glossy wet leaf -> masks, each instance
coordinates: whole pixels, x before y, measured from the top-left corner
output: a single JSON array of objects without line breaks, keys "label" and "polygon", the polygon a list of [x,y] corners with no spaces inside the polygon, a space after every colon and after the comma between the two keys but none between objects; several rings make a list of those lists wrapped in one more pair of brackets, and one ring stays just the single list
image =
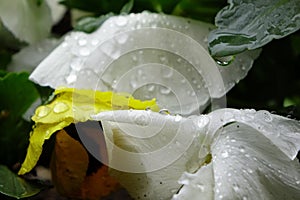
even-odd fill
[{"label": "glossy wet leaf", "polygon": [[296,31],[300,28],[300,0],[295,0],[291,1],[287,0],[228,0],[229,5],[221,10],[216,17],[216,21],[215,22],[218,29],[211,32],[208,38],[210,52],[214,56],[224,56],[239,53],[248,49],[255,49],[261,47],[269,42],[273,39],[278,39],[286,36]]},{"label": "glossy wet leaf", "polygon": [[35,195],[41,191],[41,188],[38,187],[31,184],[27,182],[23,179],[19,177],[5,166],[4,165],[0,165],[0,193],[17,199],[29,197]]},{"label": "glossy wet leaf", "polygon": [[[13,33],[15,37],[23,41],[30,43],[35,43],[48,36],[52,23],[51,14],[46,2],[41,2],[39,6],[35,0],[2,0],[0,3],[0,16],[1,20],[5,27]],[[22,21],[22,23],[18,22]]]},{"label": "glossy wet leaf", "polygon": [[28,80],[28,73],[7,73],[6,71],[0,79],[0,125],[1,131],[0,144],[1,148],[0,157],[0,163],[3,164],[13,165],[14,163],[19,162],[23,159],[24,153],[28,144],[28,139],[31,128],[31,124],[24,120],[22,116],[31,105],[34,102],[38,99],[39,95],[37,90],[35,86],[32,82]]},{"label": "glossy wet leaf", "polygon": [[147,101],[142,101],[134,99],[133,97],[127,94],[119,94],[111,92],[104,92],[89,90],[82,90],[70,88],[61,88],[54,91],[55,98],[50,102],[37,108],[35,114],[31,119],[36,123],[30,137],[30,143],[28,148],[26,157],[18,174],[24,174],[30,171],[36,164],[42,152],[43,145],[46,139],[47,140],[56,132],[71,124],[71,123],[84,122],[91,119],[90,115],[99,112],[118,109],[144,109],[149,108],[155,111],[158,111],[158,107],[156,104],[154,99]]}]

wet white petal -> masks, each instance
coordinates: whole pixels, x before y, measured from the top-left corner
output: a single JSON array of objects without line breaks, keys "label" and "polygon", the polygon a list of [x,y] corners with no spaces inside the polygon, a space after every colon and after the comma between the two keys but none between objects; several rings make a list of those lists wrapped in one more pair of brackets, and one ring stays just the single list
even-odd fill
[{"label": "wet white petal", "polygon": [[[93,117],[98,120],[102,120],[107,143],[112,142],[108,146],[110,159],[108,164],[115,163],[111,171],[121,182],[135,198],[148,199],[169,199],[173,195],[173,199],[190,199],[195,196],[199,199],[295,199],[300,195],[300,166],[294,154],[300,149],[300,122],[271,114],[266,111],[223,109],[212,112],[207,116],[195,116],[187,118],[167,115],[145,111],[117,111],[105,112]],[[130,167],[135,170],[140,169],[139,173],[129,172]],[[136,157],[132,161],[132,155],[127,152],[134,152]],[[127,151],[122,155],[117,147]],[[147,115],[149,120],[146,124],[143,115]],[[126,172],[122,166],[128,167]],[[171,147],[165,150],[164,146]],[[178,160],[173,159],[179,155]]]},{"label": "wet white petal", "polygon": [[190,173],[184,172],[179,181],[179,183],[184,185],[185,186],[181,188],[179,193],[174,195],[172,199],[175,200],[182,200],[201,199],[206,200],[213,199],[214,195],[214,179],[213,172],[212,163],[208,163],[210,164],[203,166],[195,173]]},{"label": "wet white petal", "polygon": [[[184,171],[193,172],[199,167],[199,163],[204,163],[207,152],[203,152],[203,156],[199,159],[199,151],[202,147],[202,142],[205,138],[206,128],[209,122],[206,116],[190,119],[156,113],[149,111],[117,111],[113,112],[104,112],[99,114],[95,119],[102,120],[108,152],[109,162],[108,164],[111,168],[111,174],[115,176],[134,198],[139,199],[169,199],[179,190],[181,185],[177,181]],[[149,123],[141,123],[142,119],[147,114]]]},{"label": "wet white petal", "polygon": [[0,17],[2,22],[8,30],[10,30],[14,35],[16,37],[22,41],[25,41],[29,43],[35,43],[48,36],[52,23],[50,10],[48,7],[47,3],[42,1],[41,5],[38,6],[36,0],[2,0],[0,3]]},{"label": "wet white petal", "polygon": [[123,92],[127,92],[140,99],[146,99],[157,98],[161,107],[167,108],[172,112],[187,115],[201,112],[204,108],[210,97],[222,97],[238,81],[246,75],[252,64],[257,52],[248,52],[238,55],[232,63],[225,67],[219,66],[210,56],[207,50],[206,37],[213,25],[189,19],[172,16],[155,14],[145,12],[138,14],[131,14],[127,16],[116,16],[109,19],[96,31],[92,35],[79,32],[73,32],[65,38],[65,41],[46,58],[33,73],[30,78],[37,83],[55,88],[61,86],[103,90],[113,90]]},{"label": "wet white petal", "polygon": [[300,168],[299,161],[290,159],[262,133],[249,126],[242,123],[232,123],[220,130],[211,148],[213,157],[212,161],[215,183],[215,189],[214,199],[298,199],[300,194],[299,186],[296,182],[300,180]]}]

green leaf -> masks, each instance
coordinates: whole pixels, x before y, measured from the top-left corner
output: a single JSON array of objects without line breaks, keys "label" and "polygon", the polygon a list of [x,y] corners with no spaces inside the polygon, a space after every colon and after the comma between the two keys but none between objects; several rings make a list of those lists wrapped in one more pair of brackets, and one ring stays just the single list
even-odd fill
[{"label": "green leaf", "polygon": [[6,166],[0,165],[0,193],[4,194],[5,195],[19,199],[29,197],[35,195],[41,191],[41,188],[27,182],[23,179],[19,177],[8,169]]},{"label": "green leaf", "polygon": [[273,39],[278,39],[286,36],[296,31],[300,28],[300,0],[292,0],[294,1],[286,0],[229,0],[230,5],[227,6],[220,11],[216,17],[215,23],[218,27],[218,29],[211,32],[208,38],[210,52],[214,56],[225,56],[239,53],[249,48],[249,50],[258,48],[268,43]]},{"label": "green leaf", "polygon": [[181,1],[180,1],[172,12],[173,15],[177,15],[187,17],[211,23],[214,23],[214,19],[217,13],[226,5],[226,1],[224,0],[183,0]]},{"label": "green leaf", "polygon": [[7,73],[5,76],[3,72],[3,77],[0,78],[0,131],[0,144],[1,148],[0,155],[0,164],[13,165],[14,163],[19,162],[23,159],[26,152],[26,148],[28,144],[29,133],[31,129],[31,124],[23,119],[22,116],[31,105],[39,96],[38,92],[33,83],[28,80],[28,73]]},{"label": "green leaf", "polygon": [[47,37],[50,32],[52,22],[50,10],[46,2],[41,2],[41,5],[37,5],[37,0],[12,0],[8,1],[6,0],[2,0],[0,3],[0,16],[1,20],[6,28],[12,32],[16,38],[20,39],[21,41],[25,41],[29,43],[33,43],[37,42],[46,37]]},{"label": "green leaf", "polygon": [[109,14],[98,16],[100,17],[87,17],[83,18],[75,25],[74,29],[78,31],[82,31],[87,33],[91,33],[95,31],[99,27],[109,18],[115,15],[112,13],[107,13]]},{"label": "green leaf", "polygon": [[98,15],[109,13],[109,12],[118,13],[127,2],[129,0],[120,0],[116,1],[104,0],[84,0],[86,1],[80,0],[62,0],[59,2],[65,5],[69,8],[75,8],[86,11],[94,13]]},{"label": "green leaf", "polygon": [[129,0],[122,8],[120,12],[120,14],[126,14],[130,13],[131,9],[132,10],[134,2],[134,0]]}]

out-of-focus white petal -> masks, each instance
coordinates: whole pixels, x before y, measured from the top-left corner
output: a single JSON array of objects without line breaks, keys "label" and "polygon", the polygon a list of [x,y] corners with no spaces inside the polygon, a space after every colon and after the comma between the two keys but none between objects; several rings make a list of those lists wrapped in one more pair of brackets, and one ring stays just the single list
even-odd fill
[{"label": "out-of-focus white petal", "polygon": [[[145,111],[119,111],[105,112],[93,117],[97,120],[101,120],[104,128],[106,143],[111,142],[108,146],[110,160],[108,164],[114,163],[111,173],[116,176],[133,197],[143,199],[168,199],[174,194],[173,199],[190,199],[194,197],[198,199],[295,199],[300,196],[300,166],[294,155],[300,148],[300,122],[272,114],[265,111],[226,109],[221,109],[213,112],[208,115],[188,117],[173,116]],[[140,169],[139,173],[125,172],[123,166],[134,169]],[[132,163],[132,155],[127,152],[134,152],[136,157]],[[117,147],[121,147],[126,153],[122,155]],[[179,155],[178,160],[173,159]],[[159,152],[159,156],[154,154]],[[163,148],[167,146],[172,148]]]},{"label": "out-of-focus white petal", "polygon": [[44,58],[48,56],[51,51],[58,45],[60,41],[56,39],[46,39],[39,42],[37,43],[24,48],[19,52],[18,53],[13,55],[11,63],[8,66],[8,70],[11,71],[15,72],[24,71],[32,72]]},{"label": "out-of-focus white petal", "polygon": [[233,62],[225,67],[219,66],[210,56],[207,49],[206,38],[213,25],[189,19],[178,17],[145,12],[138,14],[131,14],[127,16],[116,16],[109,19],[96,31],[92,35],[79,32],[73,32],[65,38],[64,42],[47,57],[33,73],[30,78],[37,83],[55,88],[61,86],[103,90],[113,90],[121,92],[127,92],[140,99],[149,99],[156,98],[161,107],[167,108],[172,112],[187,115],[201,112],[204,108],[210,97],[222,97],[239,80],[245,76],[251,67],[254,58],[258,52],[246,52],[236,56]]},{"label": "out-of-focus white petal", "polygon": [[0,3],[0,17],[2,22],[16,37],[22,41],[25,41],[29,43],[35,43],[48,36],[52,24],[51,15],[50,11],[46,2],[42,1],[39,6],[36,0],[2,0]]},{"label": "out-of-focus white petal", "polygon": [[59,0],[46,0],[49,7],[51,11],[51,15],[53,23],[54,24],[58,23],[62,18],[66,11],[66,7],[64,5],[60,4],[59,5]]}]

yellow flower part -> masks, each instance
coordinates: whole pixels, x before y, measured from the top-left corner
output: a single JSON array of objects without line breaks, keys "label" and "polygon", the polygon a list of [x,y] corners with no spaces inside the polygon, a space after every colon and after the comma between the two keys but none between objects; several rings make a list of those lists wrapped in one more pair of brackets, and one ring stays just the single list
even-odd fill
[{"label": "yellow flower part", "polygon": [[158,111],[159,109],[154,99],[147,101],[142,101],[134,99],[131,95],[124,93],[103,92],[90,90],[82,90],[71,88],[60,88],[54,91],[55,98],[48,104],[38,107],[32,119],[36,123],[30,136],[30,143],[28,148],[26,157],[18,173],[20,175],[24,174],[32,170],[36,164],[42,152],[42,147],[45,141],[51,137],[53,133],[64,128],[72,123],[83,122],[88,120],[92,120],[91,116],[100,112],[112,110],[118,110],[135,109],[139,110],[150,109],[153,111]]}]

